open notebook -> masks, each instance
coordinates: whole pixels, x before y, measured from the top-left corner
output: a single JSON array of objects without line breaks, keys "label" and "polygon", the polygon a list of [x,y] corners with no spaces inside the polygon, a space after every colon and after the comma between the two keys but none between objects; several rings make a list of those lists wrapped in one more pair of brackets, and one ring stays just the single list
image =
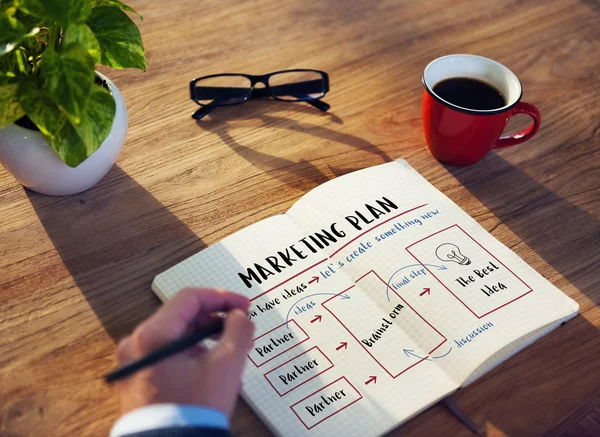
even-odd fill
[{"label": "open notebook", "polygon": [[248,296],[252,302],[249,318],[255,321],[256,333],[243,380],[243,397],[276,434],[284,436],[380,436],[480,376],[578,313],[578,306],[491,235],[402,160],[354,172],[325,183],[303,196],[286,214],[265,219],[230,236],[157,276],[151,288],[164,301],[185,287],[204,286],[228,289]]}]

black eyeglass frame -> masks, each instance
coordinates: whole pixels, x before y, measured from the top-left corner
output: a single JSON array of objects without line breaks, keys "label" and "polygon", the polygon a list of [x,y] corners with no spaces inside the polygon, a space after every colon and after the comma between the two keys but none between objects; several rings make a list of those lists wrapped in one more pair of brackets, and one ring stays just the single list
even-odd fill
[{"label": "black eyeglass frame", "polygon": [[[228,73],[216,74],[194,78],[190,82],[190,98],[200,106],[206,109],[206,111],[199,110],[192,116],[198,120],[209,113],[213,108],[237,105],[245,103],[251,98],[256,98],[271,97],[277,100],[291,103],[296,102],[305,102],[314,106],[324,112],[331,108],[328,104],[320,100],[326,95],[329,90],[329,76],[325,71],[310,69],[291,69],[287,70],[281,70],[263,75],[253,75],[238,73]],[[291,100],[279,97],[274,93],[268,80],[273,76],[284,73],[292,73],[294,72],[310,72],[320,74],[324,83],[324,89],[322,95],[315,97],[308,96],[304,97],[299,97],[295,100]],[[250,87],[246,96],[241,100],[229,103],[219,103],[215,101],[207,104],[199,102],[195,92],[197,82],[216,77],[228,77],[246,77],[250,82]],[[256,84],[261,83],[266,87],[264,88],[255,89]]]}]

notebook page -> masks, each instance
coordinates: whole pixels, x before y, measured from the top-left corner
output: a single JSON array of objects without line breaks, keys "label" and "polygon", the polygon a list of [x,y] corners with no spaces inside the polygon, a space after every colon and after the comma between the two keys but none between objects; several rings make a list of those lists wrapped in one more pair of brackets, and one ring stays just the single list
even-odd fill
[{"label": "notebook page", "polygon": [[540,338],[561,326],[565,321],[572,317],[569,316],[564,319],[556,321],[534,331],[518,339],[496,352],[479,366],[463,383],[462,388],[470,384],[500,364],[505,361],[536,341]]},{"label": "notebook page", "polygon": [[[408,308],[400,308],[400,299],[389,302],[368,300],[361,287],[372,287],[367,279],[359,286],[342,274],[325,281],[319,279],[320,270],[327,267],[325,255],[311,239],[311,234],[303,231],[286,216],[282,215],[259,222],[228,237],[156,277],[153,286],[164,298],[170,298],[182,288],[190,286],[208,286],[228,289],[248,296],[251,300],[250,317],[255,323],[254,345],[249,354],[243,380],[243,396],[273,431],[282,436],[328,436],[341,434],[347,436],[382,435],[456,389],[457,385],[439,367],[429,366],[412,371],[401,387],[387,385],[374,359],[364,360],[366,353],[328,311],[345,320],[356,319],[355,326],[368,334],[370,314],[379,315],[379,304],[404,316],[387,328],[381,344],[401,341],[420,353],[431,341],[440,342],[440,336],[433,331],[426,339],[412,340],[401,327],[409,320],[420,327],[426,323]],[[376,352],[374,356],[383,362],[394,375],[407,371],[406,366],[398,365],[402,352],[389,354]]]},{"label": "notebook page", "polygon": [[[418,314],[446,340],[429,349],[426,355],[399,345],[407,364],[414,363],[416,369],[440,366],[459,386],[490,357],[508,345],[519,347],[517,340],[540,328],[574,316],[578,306],[487,232],[455,204],[403,161],[377,166],[346,175],[315,188],[296,203],[287,214],[301,227],[307,231],[335,223],[334,229],[343,230],[346,236],[329,246],[328,263],[335,266],[336,272],[323,280],[343,272],[357,283],[368,280],[370,297],[391,302],[397,297]],[[431,329],[418,329],[417,339],[429,337]],[[403,378],[384,381],[402,387]],[[377,345],[357,344],[368,352]],[[382,365],[380,371],[385,375],[385,369]],[[503,352],[511,354],[510,347]]]},{"label": "notebook page", "polygon": [[[257,260],[255,252],[261,245],[266,234],[276,239],[286,236],[299,236],[302,232],[293,221],[284,215],[270,217],[237,232],[190,257],[155,277],[152,286],[153,291],[164,301],[171,298],[182,289],[188,287],[203,287],[218,288],[232,291],[242,294],[251,298],[267,289],[264,284],[259,284],[254,281],[251,288],[247,287],[237,274],[243,271],[246,265]],[[288,269],[296,268],[293,266]]]}]

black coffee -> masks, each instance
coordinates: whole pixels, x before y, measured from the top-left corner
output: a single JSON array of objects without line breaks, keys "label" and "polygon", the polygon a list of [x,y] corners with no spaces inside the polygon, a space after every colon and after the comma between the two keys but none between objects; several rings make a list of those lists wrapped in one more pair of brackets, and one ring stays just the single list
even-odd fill
[{"label": "black coffee", "polygon": [[433,89],[434,93],[444,100],[460,107],[477,110],[489,110],[501,108],[506,105],[505,99],[501,92],[491,85],[479,80],[471,78],[451,78],[442,81],[435,85]]}]

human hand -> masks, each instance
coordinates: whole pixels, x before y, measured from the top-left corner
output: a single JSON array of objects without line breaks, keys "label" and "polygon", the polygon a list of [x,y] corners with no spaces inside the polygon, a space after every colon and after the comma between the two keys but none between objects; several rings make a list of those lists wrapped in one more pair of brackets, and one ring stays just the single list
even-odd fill
[{"label": "human hand", "polygon": [[252,345],[254,326],[246,314],[250,302],[246,297],[230,292],[212,289],[184,289],[149,318],[138,326],[131,335],[123,339],[118,345],[116,353],[119,366],[139,358],[210,323],[216,312],[227,312],[223,331],[216,346],[210,350],[202,346],[194,346],[151,367],[142,370],[117,384],[120,394],[122,414],[150,404],[173,403],[204,406],[218,410],[230,416],[234,408],[241,386],[241,378],[248,351]]}]

